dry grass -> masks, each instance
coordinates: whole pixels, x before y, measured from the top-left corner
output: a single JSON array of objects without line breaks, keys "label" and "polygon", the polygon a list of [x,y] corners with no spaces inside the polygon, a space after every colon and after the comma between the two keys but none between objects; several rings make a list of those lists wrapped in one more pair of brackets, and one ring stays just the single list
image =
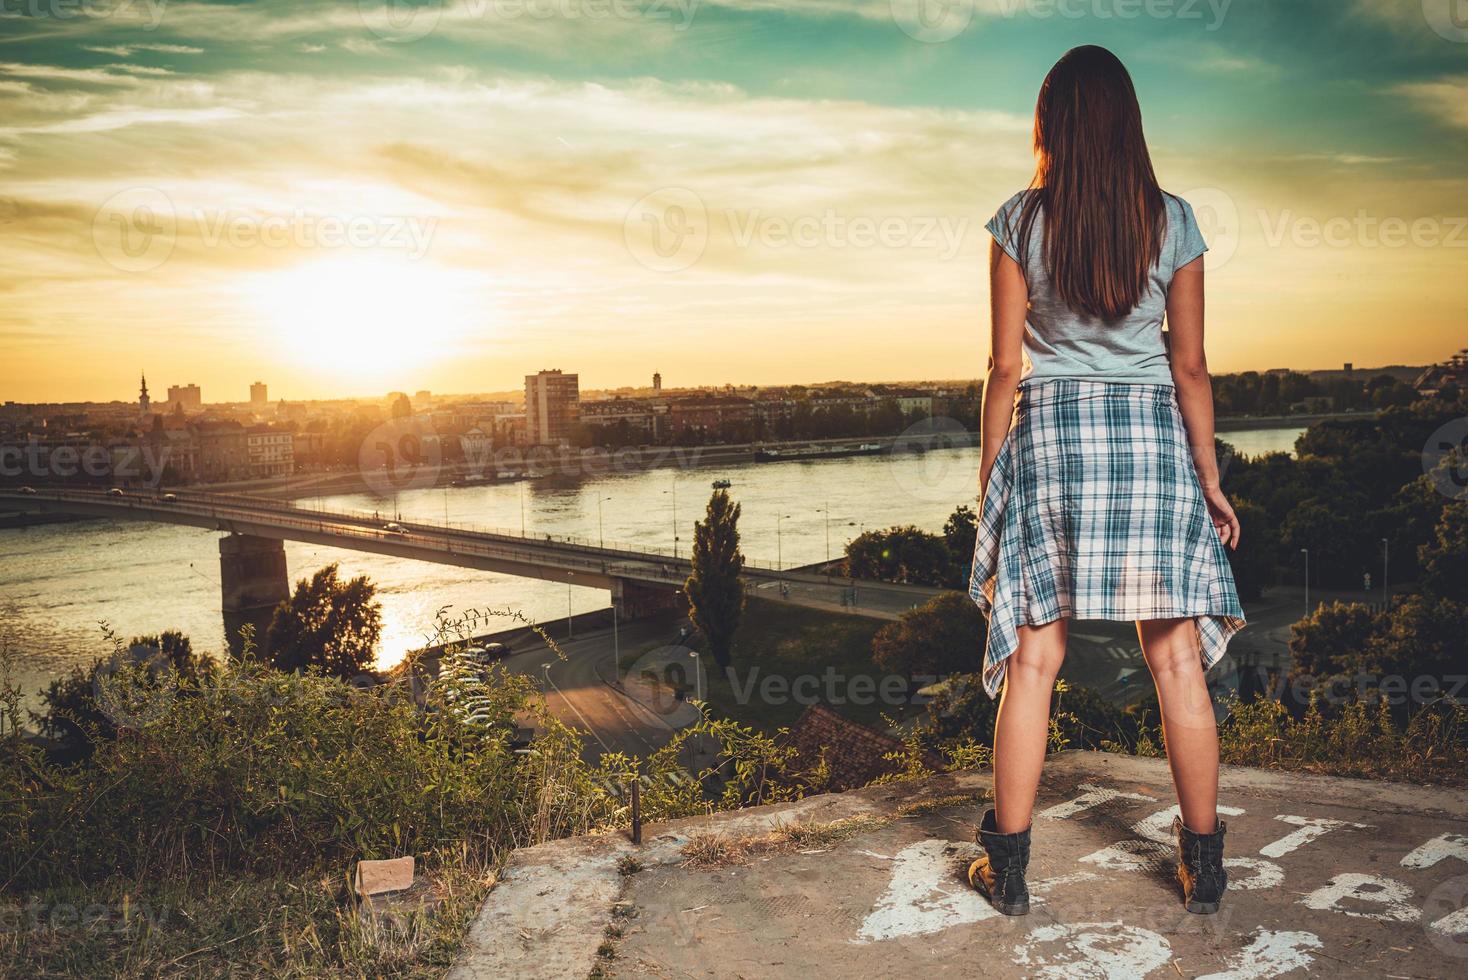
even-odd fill
[{"label": "dry grass", "polygon": [[821,848],[827,848],[858,835],[874,831],[888,824],[891,818],[863,815],[825,823],[799,822],[778,826],[766,833],[733,838],[720,834],[705,834],[692,837],[682,850],[685,867],[707,869],[744,864],[755,858]]}]

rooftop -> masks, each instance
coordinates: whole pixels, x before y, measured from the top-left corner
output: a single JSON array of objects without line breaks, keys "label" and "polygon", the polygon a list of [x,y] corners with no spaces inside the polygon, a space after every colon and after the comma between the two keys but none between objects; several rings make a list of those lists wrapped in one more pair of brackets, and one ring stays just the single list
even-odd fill
[{"label": "rooftop", "polygon": [[634,847],[624,832],[572,839],[516,851],[472,926],[451,977],[715,977],[920,976],[1234,978],[1301,976],[1325,970],[1337,976],[1443,977],[1468,974],[1468,792],[1226,767],[1221,782],[1232,884],[1221,914],[1201,917],[1183,911],[1176,891],[1166,834],[1175,810],[1165,761],[1071,751],[1050,759],[1037,811],[1030,879],[1036,902],[1027,918],[1000,917],[964,882],[977,814],[991,787],[986,774],[970,773],[815,797],[794,803],[676,821],[644,829],[644,845]]}]

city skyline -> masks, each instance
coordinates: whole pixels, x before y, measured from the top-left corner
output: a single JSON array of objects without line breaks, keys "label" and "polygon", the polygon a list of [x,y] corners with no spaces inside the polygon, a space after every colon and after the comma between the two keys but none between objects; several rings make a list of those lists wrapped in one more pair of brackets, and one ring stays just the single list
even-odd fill
[{"label": "city skyline", "polygon": [[107,16],[3,15],[0,30],[0,263],[8,280],[0,321],[0,393],[15,401],[130,400],[139,360],[161,382],[224,392],[259,377],[293,400],[356,397],[404,386],[442,391],[515,391],[527,368],[575,359],[593,389],[645,385],[653,365],[681,385],[791,384],[814,378],[980,376],[987,351],[986,218],[1031,176],[1030,115],[1040,79],[1065,47],[1090,42],[1111,45],[1134,71],[1162,185],[1194,202],[1210,242],[1210,363],[1217,372],[1436,362],[1462,346],[1461,281],[1468,256],[1468,43],[1416,1],[1152,4],[1155,15],[1124,16],[1110,5],[961,0],[936,22],[914,19],[914,1],[723,0],[532,17],[490,4],[432,3],[392,20],[370,3],[132,4]]},{"label": "city skyline", "polygon": [[[648,378],[644,384],[630,383],[580,388],[581,394],[608,395],[615,397],[621,392],[645,391],[668,396],[684,392],[705,392],[758,388],[800,388],[815,389],[840,386],[888,386],[921,385],[943,386],[982,384],[982,374],[969,377],[862,377],[791,380],[779,382],[715,381],[702,384],[667,384],[659,372],[654,372],[660,386]],[[399,384],[380,392],[352,392],[326,397],[271,396],[265,403],[380,401],[402,393],[411,399],[429,393],[436,400],[499,398],[524,394],[524,383],[512,388],[456,391],[444,391]],[[1219,375],[1253,372],[1261,374],[1288,371],[1305,375],[1340,372],[1346,367],[1360,377],[1368,377],[1374,372],[1410,369],[1419,370],[1450,360],[1451,354],[1423,364],[1400,363],[1365,365],[1348,362],[1334,366],[1247,368],[1237,372],[1214,372]],[[131,394],[110,398],[68,398],[31,400],[5,399],[9,403],[42,405],[135,403],[138,399],[139,375],[133,375]],[[244,398],[199,398],[202,406],[262,404],[252,397],[256,388],[265,389],[270,385],[257,379],[246,383],[226,382],[227,390],[243,389]],[[203,387],[191,383],[187,385],[168,385],[169,389],[181,387]],[[580,375],[582,371],[572,370],[568,374]],[[139,373],[146,382],[146,369]],[[158,404],[170,404],[166,398]]]}]

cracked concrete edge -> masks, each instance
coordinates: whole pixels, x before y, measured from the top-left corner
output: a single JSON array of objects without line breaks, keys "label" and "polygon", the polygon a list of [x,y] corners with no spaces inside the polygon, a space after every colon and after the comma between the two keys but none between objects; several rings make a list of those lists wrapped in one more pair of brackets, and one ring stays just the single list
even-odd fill
[{"label": "cracked concrete edge", "polygon": [[[792,802],[683,818],[644,827],[644,844],[635,847],[624,830],[553,841],[514,851],[471,926],[446,980],[486,980],[513,976],[520,980],[584,977],[591,973],[625,884],[620,865],[622,857],[633,856],[645,867],[681,863],[683,847],[695,837],[708,833],[737,838],[762,834],[795,822],[824,824],[853,817],[891,813],[893,801],[914,796],[913,785],[868,787],[842,794],[824,794]],[[979,774],[957,774],[922,783],[922,789],[937,787],[948,793],[987,785],[987,779]]]},{"label": "cracked concrete edge", "polygon": [[[1468,789],[1235,766],[1223,765],[1220,774],[1220,795],[1226,796],[1231,793],[1277,793],[1321,805],[1335,804],[1385,813],[1439,814],[1468,819]],[[1165,784],[1167,794],[1173,792],[1165,759],[1121,755],[1099,751],[1071,750],[1046,758],[1045,776],[1078,769],[1093,777]]]},{"label": "cracked concrete edge", "polygon": [[[485,980],[510,976],[527,980],[588,976],[598,961],[598,952],[626,883],[618,862],[631,855],[645,867],[682,863],[684,846],[698,835],[717,834],[730,838],[758,835],[795,822],[823,824],[854,817],[895,815],[900,803],[989,790],[992,780],[988,771],[940,774],[922,782],[871,786],[843,793],[812,796],[799,801],[678,819],[644,827],[644,845],[634,846],[624,830],[553,841],[515,851],[471,926],[447,980]],[[1468,790],[1225,766],[1220,777],[1222,795],[1282,794],[1318,805],[1339,805],[1385,813],[1439,814],[1468,820]],[[1171,783],[1165,760],[1070,750],[1047,759],[1046,780],[1065,774],[1157,789],[1160,800],[1170,799]]]}]

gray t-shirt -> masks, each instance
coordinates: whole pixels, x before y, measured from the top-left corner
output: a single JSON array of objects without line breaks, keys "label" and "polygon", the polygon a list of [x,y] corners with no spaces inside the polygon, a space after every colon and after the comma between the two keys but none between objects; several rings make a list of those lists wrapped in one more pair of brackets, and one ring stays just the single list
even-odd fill
[{"label": "gray t-shirt", "polygon": [[1031,228],[1027,263],[1018,239],[1025,193],[1021,191],[1004,204],[986,226],[1006,253],[1022,265],[1029,292],[1029,307],[1025,332],[1022,382],[1063,378],[1125,383],[1174,384],[1162,336],[1167,294],[1176,270],[1208,251],[1191,208],[1183,199],[1165,193],[1166,229],[1157,265],[1153,269],[1148,289],[1131,313],[1114,323],[1076,313],[1066,305],[1050,283],[1042,258],[1044,211],[1037,213]]}]

